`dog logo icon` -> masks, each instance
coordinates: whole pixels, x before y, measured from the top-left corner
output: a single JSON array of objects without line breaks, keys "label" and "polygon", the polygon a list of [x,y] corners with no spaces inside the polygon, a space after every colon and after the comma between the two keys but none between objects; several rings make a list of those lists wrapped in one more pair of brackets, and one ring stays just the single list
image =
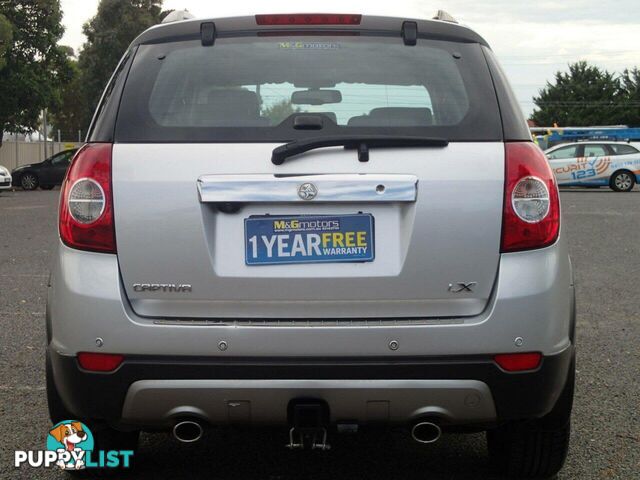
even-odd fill
[{"label": "dog logo icon", "polygon": [[59,456],[56,465],[65,471],[70,469],[77,470],[84,469],[86,453],[93,450],[93,437],[89,429],[82,422],[76,421],[66,420],[55,425],[49,432],[47,440],[47,449],[58,452]]},{"label": "dog logo icon", "polygon": [[14,450],[14,468],[21,468],[25,466],[35,468],[52,468],[57,467],[63,470],[79,470],[95,468],[130,468],[134,450],[95,450],[94,436],[86,424],[77,420],[65,420],[58,423],[48,431],[46,439],[46,449],[40,450]]}]

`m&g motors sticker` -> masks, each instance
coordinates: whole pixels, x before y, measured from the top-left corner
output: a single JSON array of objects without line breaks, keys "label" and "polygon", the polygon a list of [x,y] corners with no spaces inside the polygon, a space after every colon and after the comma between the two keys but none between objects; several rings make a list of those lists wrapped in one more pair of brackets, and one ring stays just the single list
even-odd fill
[{"label": "m&g motors sticker", "polygon": [[293,42],[290,41],[286,42],[281,42],[277,45],[279,49],[299,50],[332,50],[341,48],[341,44],[333,42],[313,42],[297,41]]}]

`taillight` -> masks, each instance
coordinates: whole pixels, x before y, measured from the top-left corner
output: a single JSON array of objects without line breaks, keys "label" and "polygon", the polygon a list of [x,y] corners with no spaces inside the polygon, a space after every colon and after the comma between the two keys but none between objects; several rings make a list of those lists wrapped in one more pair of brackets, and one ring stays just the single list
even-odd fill
[{"label": "taillight", "polygon": [[516,372],[534,370],[538,368],[542,360],[542,354],[538,352],[529,352],[525,353],[498,354],[494,356],[494,361],[504,370],[508,372]]},{"label": "taillight", "polygon": [[120,366],[124,359],[124,355],[118,354],[95,353],[87,352],[82,352],[77,355],[79,366],[86,370],[98,372],[110,372],[115,370]]},{"label": "taillight", "polygon": [[77,152],[67,173],[61,193],[59,220],[59,230],[62,241],[68,246],[76,249],[107,253],[116,253],[111,176],[112,144],[102,143],[86,144]]},{"label": "taillight", "polygon": [[255,15],[257,25],[348,25],[360,25],[362,15],[348,14],[267,14],[265,15]]},{"label": "taillight", "polygon": [[551,245],[557,240],[560,227],[560,207],[558,190],[556,180],[544,154],[537,146],[530,142],[506,143],[505,161],[506,165],[501,250],[504,253],[540,248]]}]

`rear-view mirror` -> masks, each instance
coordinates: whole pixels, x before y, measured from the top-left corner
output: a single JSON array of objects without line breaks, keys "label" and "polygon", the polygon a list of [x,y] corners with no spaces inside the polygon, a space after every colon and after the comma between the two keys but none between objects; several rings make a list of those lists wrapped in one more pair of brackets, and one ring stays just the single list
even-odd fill
[{"label": "rear-view mirror", "polygon": [[340,90],[318,89],[308,89],[310,90],[305,90],[293,92],[291,99],[291,103],[295,105],[321,105],[325,104],[338,103],[342,101],[342,96]]}]

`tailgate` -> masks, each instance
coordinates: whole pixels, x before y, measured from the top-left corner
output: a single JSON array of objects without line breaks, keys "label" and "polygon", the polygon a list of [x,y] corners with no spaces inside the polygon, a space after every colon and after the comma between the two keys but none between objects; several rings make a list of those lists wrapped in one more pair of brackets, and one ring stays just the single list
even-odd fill
[{"label": "tailgate", "polygon": [[[369,163],[356,162],[354,153],[340,149],[319,150],[276,166],[269,161],[275,144],[115,144],[113,151],[113,188],[118,255],[124,290],[134,311],[141,316],[192,319],[395,319],[468,316],[480,314],[488,302],[497,273],[500,242],[504,160],[504,148],[501,142],[460,142],[442,149],[414,148],[371,150]],[[268,243],[276,241],[259,221],[269,217],[279,219],[338,219],[370,234],[372,252],[344,250],[328,262],[292,263],[281,259],[275,242],[270,253],[279,261],[252,263],[251,242],[245,228],[262,228]],[[298,194],[301,185],[312,184],[317,196],[305,201]],[[291,253],[290,245],[280,253]],[[258,224],[247,227],[251,218]]]}]

